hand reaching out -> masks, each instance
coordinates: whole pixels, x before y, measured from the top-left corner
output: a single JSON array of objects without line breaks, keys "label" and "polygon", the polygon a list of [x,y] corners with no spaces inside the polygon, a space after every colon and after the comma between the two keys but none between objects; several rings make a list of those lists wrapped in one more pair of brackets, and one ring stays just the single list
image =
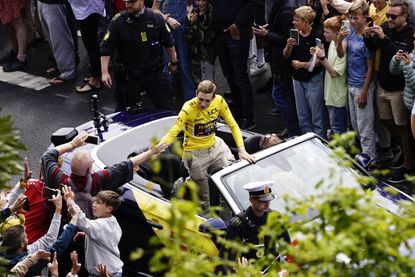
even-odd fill
[{"label": "hand reaching out", "polygon": [[74,251],[70,253],[70,257],[72,262],[71,274],[73,275],[77,275],[77,274],[81,268],[81,263],[78,262],[78,255],[76,251]]},{"label": "hand reaching out", "polygon": [[27,200],[27,196],[23,194],[20,194],[16,200],[9,208],[10,208],[10,212],[13,213],[21,211],[23,208],[23,206]]},{"label": "hand reaching out", "polygon": [[66,202],[67,203],[73,200],[74,198],[74,193],[71,188],[71,187],[64,185],[62,187],[62,192],[64,196],[64,198]]},{"label": "hand reaching out", "polygon": [[99,273],[97,274],[101,277],[110,277],[110,276],[106,271],[106,266],[102,264],[98,264],[95,268],[95,270]]}]

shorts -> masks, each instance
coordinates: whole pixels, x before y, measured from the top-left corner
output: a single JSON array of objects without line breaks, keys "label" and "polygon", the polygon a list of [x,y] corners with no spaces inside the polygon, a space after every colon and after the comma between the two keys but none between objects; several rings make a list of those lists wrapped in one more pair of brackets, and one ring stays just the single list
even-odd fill
[{"label": "shorts", "polygon": [[393,120],[396,126],[403,126],[409,124],[409,116],[403,100],[403,91],[387,91],[382,88],[378,82],[377,89],[377,95],[376,99],[378,110],[380,120]]}]

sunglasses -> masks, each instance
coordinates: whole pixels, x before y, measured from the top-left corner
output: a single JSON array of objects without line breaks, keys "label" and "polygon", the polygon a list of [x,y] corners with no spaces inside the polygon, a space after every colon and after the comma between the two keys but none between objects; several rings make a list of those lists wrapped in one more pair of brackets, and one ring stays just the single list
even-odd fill
[{"label": "sunglasses", "polygon": [[403,16],[401,15],[396,15],[388,13],[386,13],[386,17],[389,18],[393,19],[391,20],[396,20],[399,16]]}]

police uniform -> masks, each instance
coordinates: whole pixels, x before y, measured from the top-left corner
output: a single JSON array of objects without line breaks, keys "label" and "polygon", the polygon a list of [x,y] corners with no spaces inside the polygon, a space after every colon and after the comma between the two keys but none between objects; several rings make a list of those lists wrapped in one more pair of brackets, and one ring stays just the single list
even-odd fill
[{"label": "police uniform", "polygon": [[[260,228],[266,223],[269,212],[265,212],[261,218],[255,215],[251,206],[248,209],[242,212],[230,220],[226,234],[226,240],[232,240],[239,241],[246,245],[251,246],[249,253],[242,253],[241,255],[248,259],[256,259],[261,257],[270,252],[274,254],[277,258],[278,255],[276,247],[269,246],[270,241],[270,237],[259,237]],[[276,197],[272,194],[271,187],[274,183],[273,181],[260,181],[246,184],[244,187],[249,193],[250,197],[256,198],[260,201],[271,201]],[[237,257],[237,253],[231,249],[222,249],[220,254],[222,257],[226,257],[230,260],[235,261]],[[284,239],[285,241],[290,242],[290,238],[288,232],[284,231],[279,237]]]},{"label": "police uniform", "polygon": [[162,71],[163,67],[163,46],[169,48],[174,46],[173,39],[169,29],[161,15],[153,12],[152,9],[146,8],[139,14],[132,14],[124,11],[115,15],[110,24],[107,32],[101,45],[101,56],[111,56],[114,50],[118,50],[118,57],[115,75],[116,86],[115,97],[118,104],[118,109],[123,110],[129,106],[134,106],[139,98],[139,91],[146,91],[152,101],[155,108],[168,110],[173,109],[173,103],[172,98],[173,94],[172,85],[164,76]]}]

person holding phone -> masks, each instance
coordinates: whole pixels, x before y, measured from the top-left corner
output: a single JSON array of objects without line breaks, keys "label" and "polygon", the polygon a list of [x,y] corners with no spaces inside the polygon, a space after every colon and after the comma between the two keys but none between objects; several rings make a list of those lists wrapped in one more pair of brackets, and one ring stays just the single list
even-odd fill
[{"label": "person holding phone", "polygon": [[93,218],[92,207],[92,197],[102,190],[107,189],[115,190],[122,185],[130,181],[133,177],[133,172],[140,164],[145,162],[156,156],[167,148],[167,144],[160,144],[155,146],[151,146],[148,150],[138,155],[114,165],[105,169],[94,172],[92,170],[93,160],[89,152],[81,151],[76,151],[73,156],[71,162],[71,174],[67,175],[58,165],[58,157],[70,151],[72,151],[85,145],[85,141],[89,135],[85,132],[82,132],[69,142],[58,146],[45,152],[42,157],[43,171],[46,185],[52,188],[60,189],[62,184],[71,186],[76,195],[75,200],[79,203],[83,202],[85,204],[79,204],[86,214],[88,218]]},{"label": "person holding phone", "polygon": [[413,173],[413,158],[412,147],[409,138],[409,115],[410,109],[405,108],[404,95],[405,79],[403,74],[393,75],[390,71],[390,62],[399,50],[406,52],[411,52],[413,48],[413,39],[414,27],[409,18],[409,7],[407,1],[391,2],[386,15],[389,20],[380,26],[366,27],[364,33],[365,37],[364,41],[367,47],[372,50],[380,50],[380,58],[376,96],[376,101],[380,120],[389,130],[391,134],[400,145],[403,155],[403,161],[398,159],[396,164],[392,164],[392,167],[395,171],[387,177],[387,181],[391,183],[400,183],[405,181],[405,174],[409,174]]},{"label": "person holding phone", "polygon": [[373,163],[377,161],[376,142],[376,136],[374,126],[374,102],[375,84],[373,81],[373,52],[370,52],[363,40],[363,36],[366,24],[365,16],[367,15],[369,6],[365,0],[358,0],[353,3],[349,10],[349,19],[351,27],[351,31],[340,29],[338,36],[336,47],[337,55],[342,58],[347,54],[348,103],[351,125],[356,132],[359,138],[362,152],[370,157]]},{"label": "person holding phone", "polygon": [[310,53],[310,46],[315,46],[318,35],[311,25],[315,17],[315,12],[311,7],[307,6],[298,7],[294,12],[294,18],[293,23],[295,27],[299,32],[299,41],[291,37],[287,39],[286,45],[283,51],[284,58],[291,60],[291,64],[293,69],[293,81],[295,100],[300,129],[302,133],[313,132],[323,138],[327,139],[327,134],[324,117],[324,101],[323,78],[321,67],[318,62],[310,72],[308,69],[312,56]]},{"label": "person holding phone", "polygon": [[273,77],[272,98],[276,109],[280,111],[282,121],[288,133],[288,137],[296,136],[301,134],[298,122],[294,93],[293,92],[292,71],[291,62],[283,57],[283,50],[290,35],[290,31],[293,27],[293,15],[292,11],[299,7],[300,2],[286,1],[274,2],[270,0],[265,2],[267,9],[267,15],[266,20],[268,23],[268,27],[252,28],[255,34],[259,36],[265,37],[271,47],[271,69]]},{"label": "person holding phone", "polygon": [[[411,111],[411,130],[415,139],[415,93],[414,95],[415,87],[415,54],[414,50],[410,53],[400,49],[395,55],[392,59],[390,65],[390,72],[394,75],[399,75],[403,74],[405,79],[404,96],[404,102],[407,109]],[[415,33],[414,36],[414,40],[413,44],[415,50]]]},{"label": "person holding phone", "polygon": [[326,41],[330,42],[327,56],[322,45],[310,48],[311,53],[315,53],[320,61],[321,65],[326,69],[324,81],[324,91],[325,103],[329,112],[329,120],[331,129],[334,134],[340,134],[346,132],[348,127],[347,104],[347,99],[346,70],[347,62],[346,55],[340,58],[337,54],[336,49],[336,41],[343,21],[346,17],[344,16],[335,16],[324,21],[324,34]]}]

